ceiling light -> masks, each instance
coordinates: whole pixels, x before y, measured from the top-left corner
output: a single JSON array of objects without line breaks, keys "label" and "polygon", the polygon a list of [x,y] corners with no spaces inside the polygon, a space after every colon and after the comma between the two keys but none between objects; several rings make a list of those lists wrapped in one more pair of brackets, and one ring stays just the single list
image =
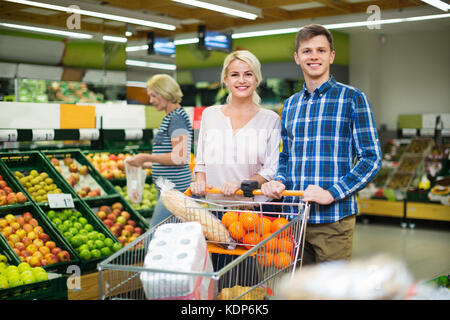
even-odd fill
[{"label": "ceiling light", "polygon": [[134,66],[151,68],[167,70],[176,70],[176,66],[175,64],[171,64],[159,63],[150,62],[135,60],[126,60],[126,65]]},{"label": "ceiling light", "polygon": [[60,30],[37,27],[36,27],[24,25],[20,25],[8,23],[0,23],[0,26],[8,27],[9,28],[25,30],[43,33],[66,36],[67,37],[81,39],[92,39],[93,37],[92,35],[88,34],[72,32],[64,31]]},{"label": "ceiling light", "polygon": [[176,45],[180,45],[189,44],[198,43],[199,41],[199,39],[197,38],[188,38],[190,39],[186,39],[174,40],[174,44]]},{"label": "ceiling light", "polygon": [[136,87],[140,87],[145,88],[147,87],[147,83],[146,82],[138,81],[127,81],[126,84],[126,86]]},{"label": "ceiling light", "polygon": [[235,2],[226,0],[205,0],[201,1],[195,0],[171,0],[173,1],[188,5],[189,5],[206,9],[223,13],[230,15],[247,19],[254,20],[258,17],[262,17],[262,10],[256,7],[250,6]]},{"label": "ceiling light", "polygon": [[[144,19],[135,18],[113,14],[74,8],[69,6],[71,5],[66,2],[62,1],[52,1],[51,3],[47,3],[44,1],[38,2],[34,1],[22,0],[5,0],[5,1],[17,3],[32,6],[44,8],[53,10],[60,11],[94,17],[109,20],[119,21],[127,23],[168,30],[172,31],[176,29],[175,25],[153,21],[148,20],[144,18]],[[103,7],[103,12],[107,11],[107,7]],[[62,5],[57,5],[52,3],[59,3]],[[83,4],[83,6],[87,6],[89,4]]]},{"label": "ceiling light", "polygon": [[442,1],[438,0],[422,0],[422,2],[424,2],[428,4],[446,12],[450,9],[450,5]]},{"label": "ceiling light", "polygon": [[297,31],[301,28],[295,27],[297,28],[287,28],[270,30],[266,30],[249,32],[245,32],[232,34],[232,39],[246,38],[262,36],[273,35],[279,34],[294,33],[299,32]]},{"label": "ceiling light", "polygon": [[125,34],[126,37],[130,37],[134,34],[130,31],[126,31]]},{"label": "ceiling light", "polygon": [[115,42],[125,43],[127,42],[127,38],[123,37],[112,36],[104,35],[103,38],[104,41],[108,41]]},{"label": "ceiling light", "polygon": [[138,46],[130,46],[126,47],[126,52],[132,52],[139,51],[148,50],[148,45],[142,45]]}]

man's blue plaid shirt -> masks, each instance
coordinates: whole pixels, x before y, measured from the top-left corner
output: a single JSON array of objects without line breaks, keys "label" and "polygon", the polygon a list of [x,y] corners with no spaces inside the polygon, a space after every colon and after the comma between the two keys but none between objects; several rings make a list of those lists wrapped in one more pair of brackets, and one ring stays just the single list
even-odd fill
[{"label": "man's blue plaid shirt", "polygon": [[[365,94],[355,88],[338,82],[331,76],[329,80],[310,94],[304,85],[302,91],[293,95],[285,101],[282,113],[282,124],[281,133],[283,148],[280,154],[278,171],[273,179],[284,183],[287,190],[305,190],[310,185],[317,185],[330,192],[336,201],[329,205],[319,205],[312,203],[309,223],[328,223],[337,221],[347,216],[357,213],[356,193],[375,177],[381,166],[381,153],[377,131],[369,102]],[[298,203],[300,199],[292,197],[286,197],[284,201]],[[296,207],[292,206],[286,212],[296,212]]]}]

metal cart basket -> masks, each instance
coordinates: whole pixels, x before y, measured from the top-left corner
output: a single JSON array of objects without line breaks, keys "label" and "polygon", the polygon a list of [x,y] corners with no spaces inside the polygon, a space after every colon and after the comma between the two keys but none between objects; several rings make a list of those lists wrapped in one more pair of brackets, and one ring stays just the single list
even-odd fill
[{"label": "metal cart basket", "polygon": [[[257,241],[241,241],[227,243],[222,241],[207,241],[209,256],[214,267],[211,272],[181,272],[169,267],[163,270],[144,267],[144,261],[156,230],[162,225],[176,223],[185,222],[173,215],[145,233],[137,239],[106,259],[98,265],[99,275],[99,299],[129,299],[133,300],[154,299],[191,299],[196,297],[188,294],[190,286],[197,286],[200,281],[207,281],[209,285],[208,299],[231,300],[231,299],[252,300],[269,299],[276,295],[277,282],[284,275],[290,272],[293,277],[295,270],[302,267],[304,236],[309,215],[309,204],[302,202],[300,197],[297,203],[240,201],[210,201],[195,199],[196,203],[201,205],[203,211],[212,213],[220,218],[228,212],[235,212],[240,215],[247,214],[257,219],[250,220],[255,225],[247,227],[260,236]],[[284,217],[288,222],[273,232],[264,229],[262,221],[267,218],[273,220]],[[150,287],[144,287],[140,276],[143,272],[159,280]],[[295,213],[284,213],[287,206],[298,208]],[[186,218],[193,209],[186,204]],[[272,206],[270,211],[266,211],[266,205]],[[203,224],[203,232],[210,226]],[[170,282],[175,278],[181,281]],[[288,190],[285,194],[290,194]]]}]

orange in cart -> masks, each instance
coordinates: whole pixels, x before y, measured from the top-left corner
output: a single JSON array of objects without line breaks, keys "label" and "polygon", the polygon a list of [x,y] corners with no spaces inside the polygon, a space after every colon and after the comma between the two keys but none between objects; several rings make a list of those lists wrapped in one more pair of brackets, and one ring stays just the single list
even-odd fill
[{"label": "orange in cart", "polygon": [[245,234],[245,230],[241,222],[240,221],[236,221],[232,223],[231,224],[228,229],[230,234],[232,238],[238,241],[239,241],[243,238]]},{"label": "orange in cart", "polygon": [[245,229],[247,231],[251,231],[255,229],[258,220],[258,216],[256,213],[250,212],[242,212],[239,217],[240,221]]},{"label": "orange in cart", "polygon": [[294,243],[291,239],[287,238],[279,238],[277,244],[277,248],[279,252],[285,252],[291,255],[293,253],[294,249]]},{"label": "orange in cart", "polygon": [[228,228],[232,223],[238,221],[239,219],[239,214],[233,211],[227,211],[222,217],[222,224],[226,227]]},{"label": "orange in cart", "polygon": [[250,249],[255,245],[259,243],[261,238],[259,234],[255,232],[250,232],[246,234],[245,234],[243,238],[243,243],[246,244],[248,244],[244,246],[248,249]]},{"label": "orange in cart", "polygon": [[256,229],[261,236],[264,237],[264,235],[271,233],[272,222],[268,218],[264,217],[262,219],[258,219],[258,222],[256,226]]},{"label": "orange in cart", "polygon": [[257,260],[260,265],[265,266],[271,266],[274,264],[275,254],[271,252],[265,252],[264,254],[260,254],[257,256]]},{"label": "orange in cart", "polygon": [[[268,251],[276,252],[278,245],[278,239],[279,238],[275,237],[274,238],[268,241],[265,245],[265,249]],[[273,234],[269,233],[264,235],[264,239],[265,239],[271,236]]]},{"label": "orange in cart", "polygon": [[[274,233],[289,223],[289,222],[286,218],[280,217],[282,218],[278,218],[272,221],[271,230],[272,233]],[[278,237],[285,237],[289,236],[289,232],[290,231],[286,230],[285,231],[279,234]]]},{"label": "orange in cart", "polygon": [[290,264],[292,263],[292,256],[285,252],[280,252],[274,256],[274,265],[275,267],[280,269],[284,268]]}]

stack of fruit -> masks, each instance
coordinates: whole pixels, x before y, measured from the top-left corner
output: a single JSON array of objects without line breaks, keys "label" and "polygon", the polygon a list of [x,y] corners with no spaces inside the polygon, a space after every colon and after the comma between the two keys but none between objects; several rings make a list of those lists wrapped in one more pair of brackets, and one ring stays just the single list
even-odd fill
[{"label": "stack of fruit", "polygon": [[[262,217],[256,213],[250,212],[242,212],[228,211],[222,217],[222,222],[227,228],[233,238],[244,245],[249,250],[263,240],[269,237],[284,226],[290,222],[286,218],[282,218],[271,219],[267,217]],[[260,264],[266,266],[273,266],[280,269],[285,267],[292,263],[292,257],[294,249],[294,244],[289,228],[267,242],[257,259]]]},{"label": "stack of fruit", "polygon": [[126,186],[122,187],[118,186],[115,186],[116,190],[127,200],[134,209],[139,210],[145,210],[152,209],[156,206],[157,200],[157,191],[155,185],[146,183],[144,186],[144,188],[142,196],[142,202],[140,203],[132,203],[127,193],[127,188]]},{"label": "stack of fruit", "polygon": [[3,178],[0,174],[0,206],[5,205],[10,205],[18,203],[23,203],[27,200],[25,195],[21,192],[14,193],[12,189],[8,184]]},{"label": "stack of fruit", "polygon": [[42,172],[40,173],[36,170],[32,170],[28,172],[15,171],[14,174],[18,180],[36,202],[48,202],[47,194],[56,194],[63,193],[61,189],[57,187],[52,178],[50,178],[48,172]]},{"label": "stack of fruit", "polygon": [[23,262],[16,266],[7,264],[7,258],[3,255],[0,254],[0,289],[5,289],[33,283],[48,280],[48,276],[46,271],[41,267],[31,267],[29,263]]},{"label": "stack of fruit", "polygon": [[17,217],[11,214],[7,214],[4,218],[0,218],[0,232],[5,238],[13,250],[23,262],[27,262],[33,267],[50,265],[61,262],[69,261],[71,258],[68,252],[59,248],[56,244],[44,230],[30,212],[25,212],[24,214]]},{"label": "stack of fruit", "polygon": [[66,180],[75,190],[79,196],[83,198],[88,197],[94,197],[107,195],[102,188],[97,182],[89,173],[89,169],[86,165],[82,165],[74,159],[69,157],[67,157],[62,160],[55,158],[51,158],[50,161],[54,166],[57,171],[61,173]]},{"label": "stack of fruit", "polygon": [[79,211],[70,209],[64,209],[59,211],[50,210],[45,214],[55,226],[64,236],[83,260],[89,260],[95,258],[105,257],[121,249],[122,247],[121,243],[116,242],[112,239],[107,237],[104,233],[97,231]]},{"label": "stack of fruit", "polygon": [[125,211],[123,206],[120,202],[116,202],[111,206],[103,205],[98,208],[97,215],[113,234],[121,243],[124,246],[138,238],[143,232],[141,228],[137,226],[136,221],[132,220],[129,212]]},{"label": "stack of fruit", "polygon": [[[86,155],[87,158],[91,163],[94,167],[104,178],[109,180],[118,179],[124,179],[126,176],[124,160],[133,155],[129,153],[123,153],[115,154],[107,152],[103,152],[101,153],[90,153]],[[151,169],[145,169],[148,176],[151,174]]]}]

